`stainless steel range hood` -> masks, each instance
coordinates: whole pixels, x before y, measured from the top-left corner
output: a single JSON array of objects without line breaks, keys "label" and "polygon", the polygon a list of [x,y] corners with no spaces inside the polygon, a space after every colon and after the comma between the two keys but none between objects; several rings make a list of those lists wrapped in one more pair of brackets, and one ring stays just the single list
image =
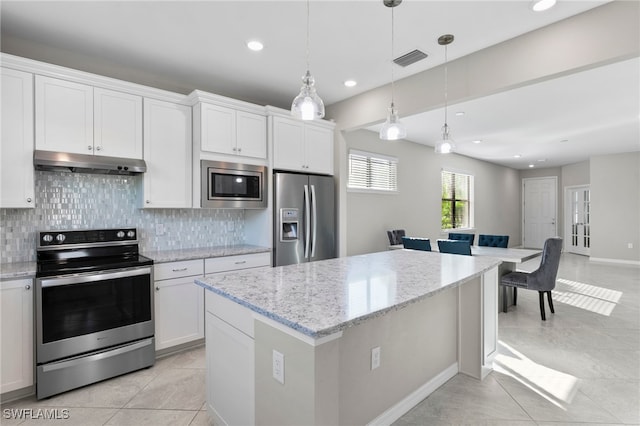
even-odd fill
[{"label": "stainless steel range hood", "polygon": [[108,174],[123,175],[133,175],[146,172],[146,164],[144,160],[81,154],[35,150],[34,153],[34,165],[37,170],[58,171],[68,171],[80,173]]}]

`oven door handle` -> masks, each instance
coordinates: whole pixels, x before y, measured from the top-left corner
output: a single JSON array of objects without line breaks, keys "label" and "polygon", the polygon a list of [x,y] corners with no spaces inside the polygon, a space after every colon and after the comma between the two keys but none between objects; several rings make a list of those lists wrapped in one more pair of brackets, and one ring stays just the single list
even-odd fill
[{"label": "oven door handle", "polygon": [[36,281],[39,281],[42,288],[60,286],[65,285],[84,284],[84,283],[101,281],[111,279],[117,279],[151,274],[151,267],[144,267],[142,268],[136,268],[124,269],[111,272],[104,272],[88,274],[80,274],[68,276],[47,278],[40,278]]}]

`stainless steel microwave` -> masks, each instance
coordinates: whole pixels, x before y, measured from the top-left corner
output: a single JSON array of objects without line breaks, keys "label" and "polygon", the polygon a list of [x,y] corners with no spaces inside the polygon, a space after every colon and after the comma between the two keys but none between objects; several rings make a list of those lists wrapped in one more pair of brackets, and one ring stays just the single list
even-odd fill
[{"label": "stainless steel microwave", "polygon": [[261,166],[226,162],[201,160],[201,208],[232,208],[255,209],[267,207],[267,167]]}]

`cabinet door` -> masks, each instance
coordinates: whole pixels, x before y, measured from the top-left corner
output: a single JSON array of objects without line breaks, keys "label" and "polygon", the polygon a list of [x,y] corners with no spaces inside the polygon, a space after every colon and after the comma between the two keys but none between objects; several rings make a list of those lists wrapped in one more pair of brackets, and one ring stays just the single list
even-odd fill
[{"label": "cabinet door", "polygon": [[144,156],[147,166],[147,171],[143,176],[143,208],[191,208],[191,107],[150,99],[144,99]]},{"label": "cabinet door", "polygon": [[93,87],[48,77],[35,76],[35,127],[36,149],[43,150],[87,154],[93,154]]},{"label": "cabinet door", "polygon": [[34,186],[33,151],[34,147],[33,116],[33,74],[2,68],[1,73],[1,112],[0,169],[0,208],[31,208],[35,207]]},{"label": "cabinet door", "polygon": [[255,424],[254,345],[254,340],[248,336],[207,311],[206,316],[207,399],[207,403],[218,418],[216,423],[228,424],[247,425]]},{"label": "cabinet door", "polygon": [[33,371],[34,367],[33,352],[33,295],[31,279],[22,279],[0,283],[0,312],[1,342],[2,352],[0,370],[0,393],[4,393],[33,385]]},{"label": "cabinet door", "polygon": [[236,119],[235,110],[228,108],[202,103],[201,108],[201,150],[204,151],[228,154],[237,154],[235,128],[236,130]]},{"label": "cabinet door", "polygon": [[307,169],[309,172],[333,175],[333,130],[324,128],[305,125],[305,154]]},{"label": "cabinet door", "polygon": [[242,156],[266,159],[267,155],[266,128],[266,117],[261,115],[240,111],[236,111],[236,131],[237,153]]},{"label": "cabinet door", "polygon": [[275,169],[306,171],[306,164],[304,156],[304,141],[305,135],[303,123],[297,121],[279,117],[273,117],[273,139],[274,159],[273,163]]},{"label": "cabinet door", "polygon": [[120,92],[98,88],[94,88],[94,150],[96,155],[142,159],[143,155],[142,126],[142,97]]},{"label": "cabinet door", "polygon": [[155,282],[156,289],[155,294],[155,327],[156,349],[159,350],[204,338],[204,289],[194,284],[195,277],[185,277]]}]

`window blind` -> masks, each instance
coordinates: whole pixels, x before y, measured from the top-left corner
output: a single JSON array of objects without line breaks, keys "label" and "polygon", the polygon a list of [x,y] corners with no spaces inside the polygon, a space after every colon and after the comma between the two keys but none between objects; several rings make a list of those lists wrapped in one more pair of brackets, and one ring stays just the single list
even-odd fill
[{"label": "window blind", "polygon": [[385,191],[397,191],[397,166],[398,162],[396,158],[388,157],[383,155],[352,150],[349,154],[349,170],[348,187],[354,189]]}]

